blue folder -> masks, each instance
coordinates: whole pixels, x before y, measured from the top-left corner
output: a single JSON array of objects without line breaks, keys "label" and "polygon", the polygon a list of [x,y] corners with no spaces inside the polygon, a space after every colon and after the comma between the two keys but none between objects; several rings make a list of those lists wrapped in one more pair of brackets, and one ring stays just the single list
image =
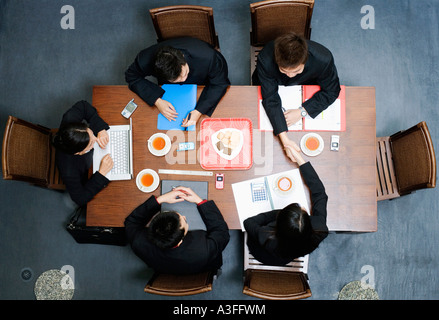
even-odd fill
[{"label": "blue folder", "polygon": [[195,125],[186,128],[181,126],[183,119],[186,118],[190,111],[194,110],[196,105],[197,91],[197,85],[187,84],[179,85],[181,84],[163,84],[162,88],[165,92],[162,99],[167,101],[171,103],[175,108],[178,115],[175,121],[170,121],[161,114],[158,115],[157,128],[159,130],[180,130],[195,131]]}]

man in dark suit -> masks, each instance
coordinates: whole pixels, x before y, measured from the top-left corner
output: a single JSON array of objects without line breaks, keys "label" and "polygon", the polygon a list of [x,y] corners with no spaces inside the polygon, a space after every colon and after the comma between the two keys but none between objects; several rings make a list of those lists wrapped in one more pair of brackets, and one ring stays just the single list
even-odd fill
[{"label": "man in dark suit", "polygon": [[[222,264],[222,252],[230,239],[228,227],[214,201],[203,200],[189,188],[178,187],[173,190],[156,198],[152,196],[129,215],[125,221],[126,234],[133,250],[148,266],[158,272],[174,274],[192,274],[219,269]],[[190,230],[185,217],[176,212],[167,212],[160,213],[161,203],[176,203],[183,201],[188,201],[197,204],[197,208],[206,226],[206,230]]]},{"label": "man in dark suit", "polygon": [[[220,53],[207,43],[198,39],[187,37],[182,37],[163,41],[141,51],[137,56],[134,62],[125,72],[125,77],[130,89],[140,96],[148,105],[157,107],[159,111],[169,120],[175,120],[177,113],[173,105],[161,98],[165,92],[159,85],[167,83],[192,84],[205,85],[194,110],[183,121],[182,126],[190,126],[195,124],[202,114],[211,116],[230,84],[228,77],[228,68],[225,58]],[[149,76],[157,77],[158,85],[144,78]]]},{"label": "man in dark suit", "polygon": [[[314,118],[329,106],[338,98],[340,90],[340,83],[332,54],[327,48],[313,41],[306,40],[294,33],[288,33],[267,44],[259,54],[256,69],[252,77],[254,85],[261,85],[262,101],[265,110],[274,130],[274,134],[278,135],[284,147],[294,145],[287,137],[288,127],[297,122],[307,115]],[[320,85],[320,91],[316,92],[312,98],[304,102],[299,109],[293,109],[283,113],[281,100],[277,90],[279,85],[289,86],[296,85]]]}]

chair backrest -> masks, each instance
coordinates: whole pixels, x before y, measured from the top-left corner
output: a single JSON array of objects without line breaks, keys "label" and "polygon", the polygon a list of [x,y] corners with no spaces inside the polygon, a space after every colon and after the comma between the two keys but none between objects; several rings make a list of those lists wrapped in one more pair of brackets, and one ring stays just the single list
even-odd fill
[{"label": "chair backrest", "polygon": [[210,272],[205,272],[196,274],[182,275],[178,275],[155,273],[148,282],[144,289],[145,292],[153,294],[171,296],[182,296],[193,295],[206,292],[211,291],[215,274],[217,273],[212,271]]},{"label": "chair backrest", "polygon": [[291,300],[302,299],[310,297],[312,294],[305,274],[300,272],[292,272],[272,270],[261,270],[247,269],[245,272],[245,278],[244,282],[243,293],[247,295],[259,298],[271,300]]},{"label": "chair backrest", "polygon": [[175,5],[151,9],[150,14],[157,36],[159,42],[168,39],[187,36],[200,39],[212,45],[215,49],[219,50],[219,44],[218,37],[215,30],[213,15],[213,9],[209,7],[190,5]]},{"label": "chair backrest", "polygon": [[295,259],[285,266],[273,266],[263,264],[253,257],[248,248],[247,243],[248,234],[244,231],[244,269],[245,273],[243,293],[252,296],[265,299],[276,300],[291,300],[307,298],[312,295],[307,278],[309,255]]},{"label": "chair backrest", "polygon": [[251,46],[263,46],[268,42],[273,40],[279,36],[292,31],[309,39],[311,35],[311,21],[314,4],[314,0],[268,0],[250,4],[251,22]]},{"label": "chair backrest", "polygon": [[377,137],[376,142],[377,142],[376,155],[376,183],[377,201],[387,200],[396,198],[400,196],[398,189],[397,181],[393,165],[391,148],[389,140],[391,138],[388,136],[386,137]]},{"label": "chair backrest", "polygon": [[[53,147],[50,142],[54,130],[22,120],[12,116],[9,116],[5,130],[2,148],[2,160],[3,178],[7,180],[18,180],[28,182],[43,187],[63,190],[65,187],[60,179],[54,160],[55,152]],[[54,182],[56,176],[58,181]]]},{"label": "chair backrest", "polygon": [[399,132],[393,135],[389,139],[392,151],[393,164],[397,181],[399,193],[403,195],[419,189],[428,188],[434,188],[436,185],[436,159],[433,144],[426,122],[424,121],[404,131]]}]

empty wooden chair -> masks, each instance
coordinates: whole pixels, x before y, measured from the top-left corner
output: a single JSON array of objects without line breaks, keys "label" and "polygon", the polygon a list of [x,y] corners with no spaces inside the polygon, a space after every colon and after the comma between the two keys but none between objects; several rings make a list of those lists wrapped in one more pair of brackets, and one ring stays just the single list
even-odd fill
[{"label": "empty wooden chair", "polygon": [[15,117],[9,116],[5,130],[2,148],[2,160],[3,178],[7,180],[15,180],[24,181],[42,187],[59,190],[64,190],[66,186],[62,183],[55,161],[55,150],[51,143],[52,136],[58,129],[49,129],[42,126],[33,124]]},{"label": "empty wooden chair", "polygon": [[212,290],[213,282],[216,272],[203,272],[203,273],[184,275],[178,275],[155,273],[148,282],[144,289],[145,292],[153,294],[171,296],[182,296],[193,295],[207,292]]},{"label": "empty wooden chair", "polygon": [[388,137],[377,137],[377,201],[395,198],[412,192],[420,189],[429,188],[434,188],[436,184],[436,159],[433,145],[429,131],[426,122],[424,121],[408,129],[394,134]]},{"label": "empty wooden chair", "polygon": [[305,37],[306,39],[310,39],[311,33],[311,22],[314,4],[314,0],[268,0],[250,4],[251,24],[250,36],[251,52],[251,76],[256,68],[257,56],[265,44],[288,32],[294,32]]},{"label": "empty wooden chair", "polygon": [[272,266],[263,264],[253,257],[249,251],[247,244],[247,234],[245,231],[244,236],[244,282],[243,293],[247,295],[263,299],[274,300],[294,300],[308,298],[312,295],[309,285],[307,276],[309,255],[302,257],[296,259],[284,266]]},{"label": "empty wooden chair", "polygon": [[215,49],[219,50],[219,44],[218,37],[215,30],[213,15],[213,9],[209,7],[190,5],[175,5],[151,9],[150,14],[157,36],[159,42],[168,39],[187,36],[197,38],[211,44]]}]

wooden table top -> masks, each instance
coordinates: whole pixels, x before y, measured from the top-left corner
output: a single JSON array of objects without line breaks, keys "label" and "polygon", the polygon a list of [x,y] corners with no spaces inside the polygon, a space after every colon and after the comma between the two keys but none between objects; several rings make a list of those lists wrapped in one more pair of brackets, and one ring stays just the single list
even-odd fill
[{"label": "wooden table top", "polygon": [[[346,132],[319,132],[325,143],[324,151],[318,156],[312,158],[304,155],[304,159],[310,161],[324,184],[329,198],[327,224],[330,231],[372,232],[377,230],[376,178],[376,141],[375,87],[346,87]],[[122,117],[120,113],[126,104],[133,98],[138,105],[137,110],[132,114],[134,167],[133,179],[126,181],[113,181],[90,201],[87,207],[87,226],[122,226],[125,219],[132,211],[152,195],[160,196],[160,187],[150,194],[142,192],[136,187],[135,178],[140,171],[146,168],[156,170],[162,169],[185,170],[202,170],[199,159],[200,120],[195,131],[181,131],[175,130],[166,132],[173,142],[171,150],[165,157],[156,157],[147,150],[147,140],[153,133],[166,131],[157,130],[157,108],[150,107],[126,86],[94,86],[92,103],[104,121],[111,125],[129,124],[129,120]],[[214,200],[222,213],[230,229],[241,229],[231,184],[261,176],[268,175],[297,168],[285,155],[278,138],[273,136],[273,132],[262,132],[258,130],[258,95],[256,86],[230,86],[214,112],[213,118],[249,118],[253,124],[253,166],[247,170],[231,170],[213,171],[224,173],[225,186],[223,190],[215,190],[215,177],[183,175],[159,174],[161,180],[181,180],[208,181],[208,199]],[[196,141],[196,150],[180,152],[176,151],[179,142]],[[336,152],[329,150],[331,134],[338,134],[340,138],[340,150]],[[297,143],[306,132],[289,132],[288,136]],[[203,87],[198,87],[199,95]]]}]

